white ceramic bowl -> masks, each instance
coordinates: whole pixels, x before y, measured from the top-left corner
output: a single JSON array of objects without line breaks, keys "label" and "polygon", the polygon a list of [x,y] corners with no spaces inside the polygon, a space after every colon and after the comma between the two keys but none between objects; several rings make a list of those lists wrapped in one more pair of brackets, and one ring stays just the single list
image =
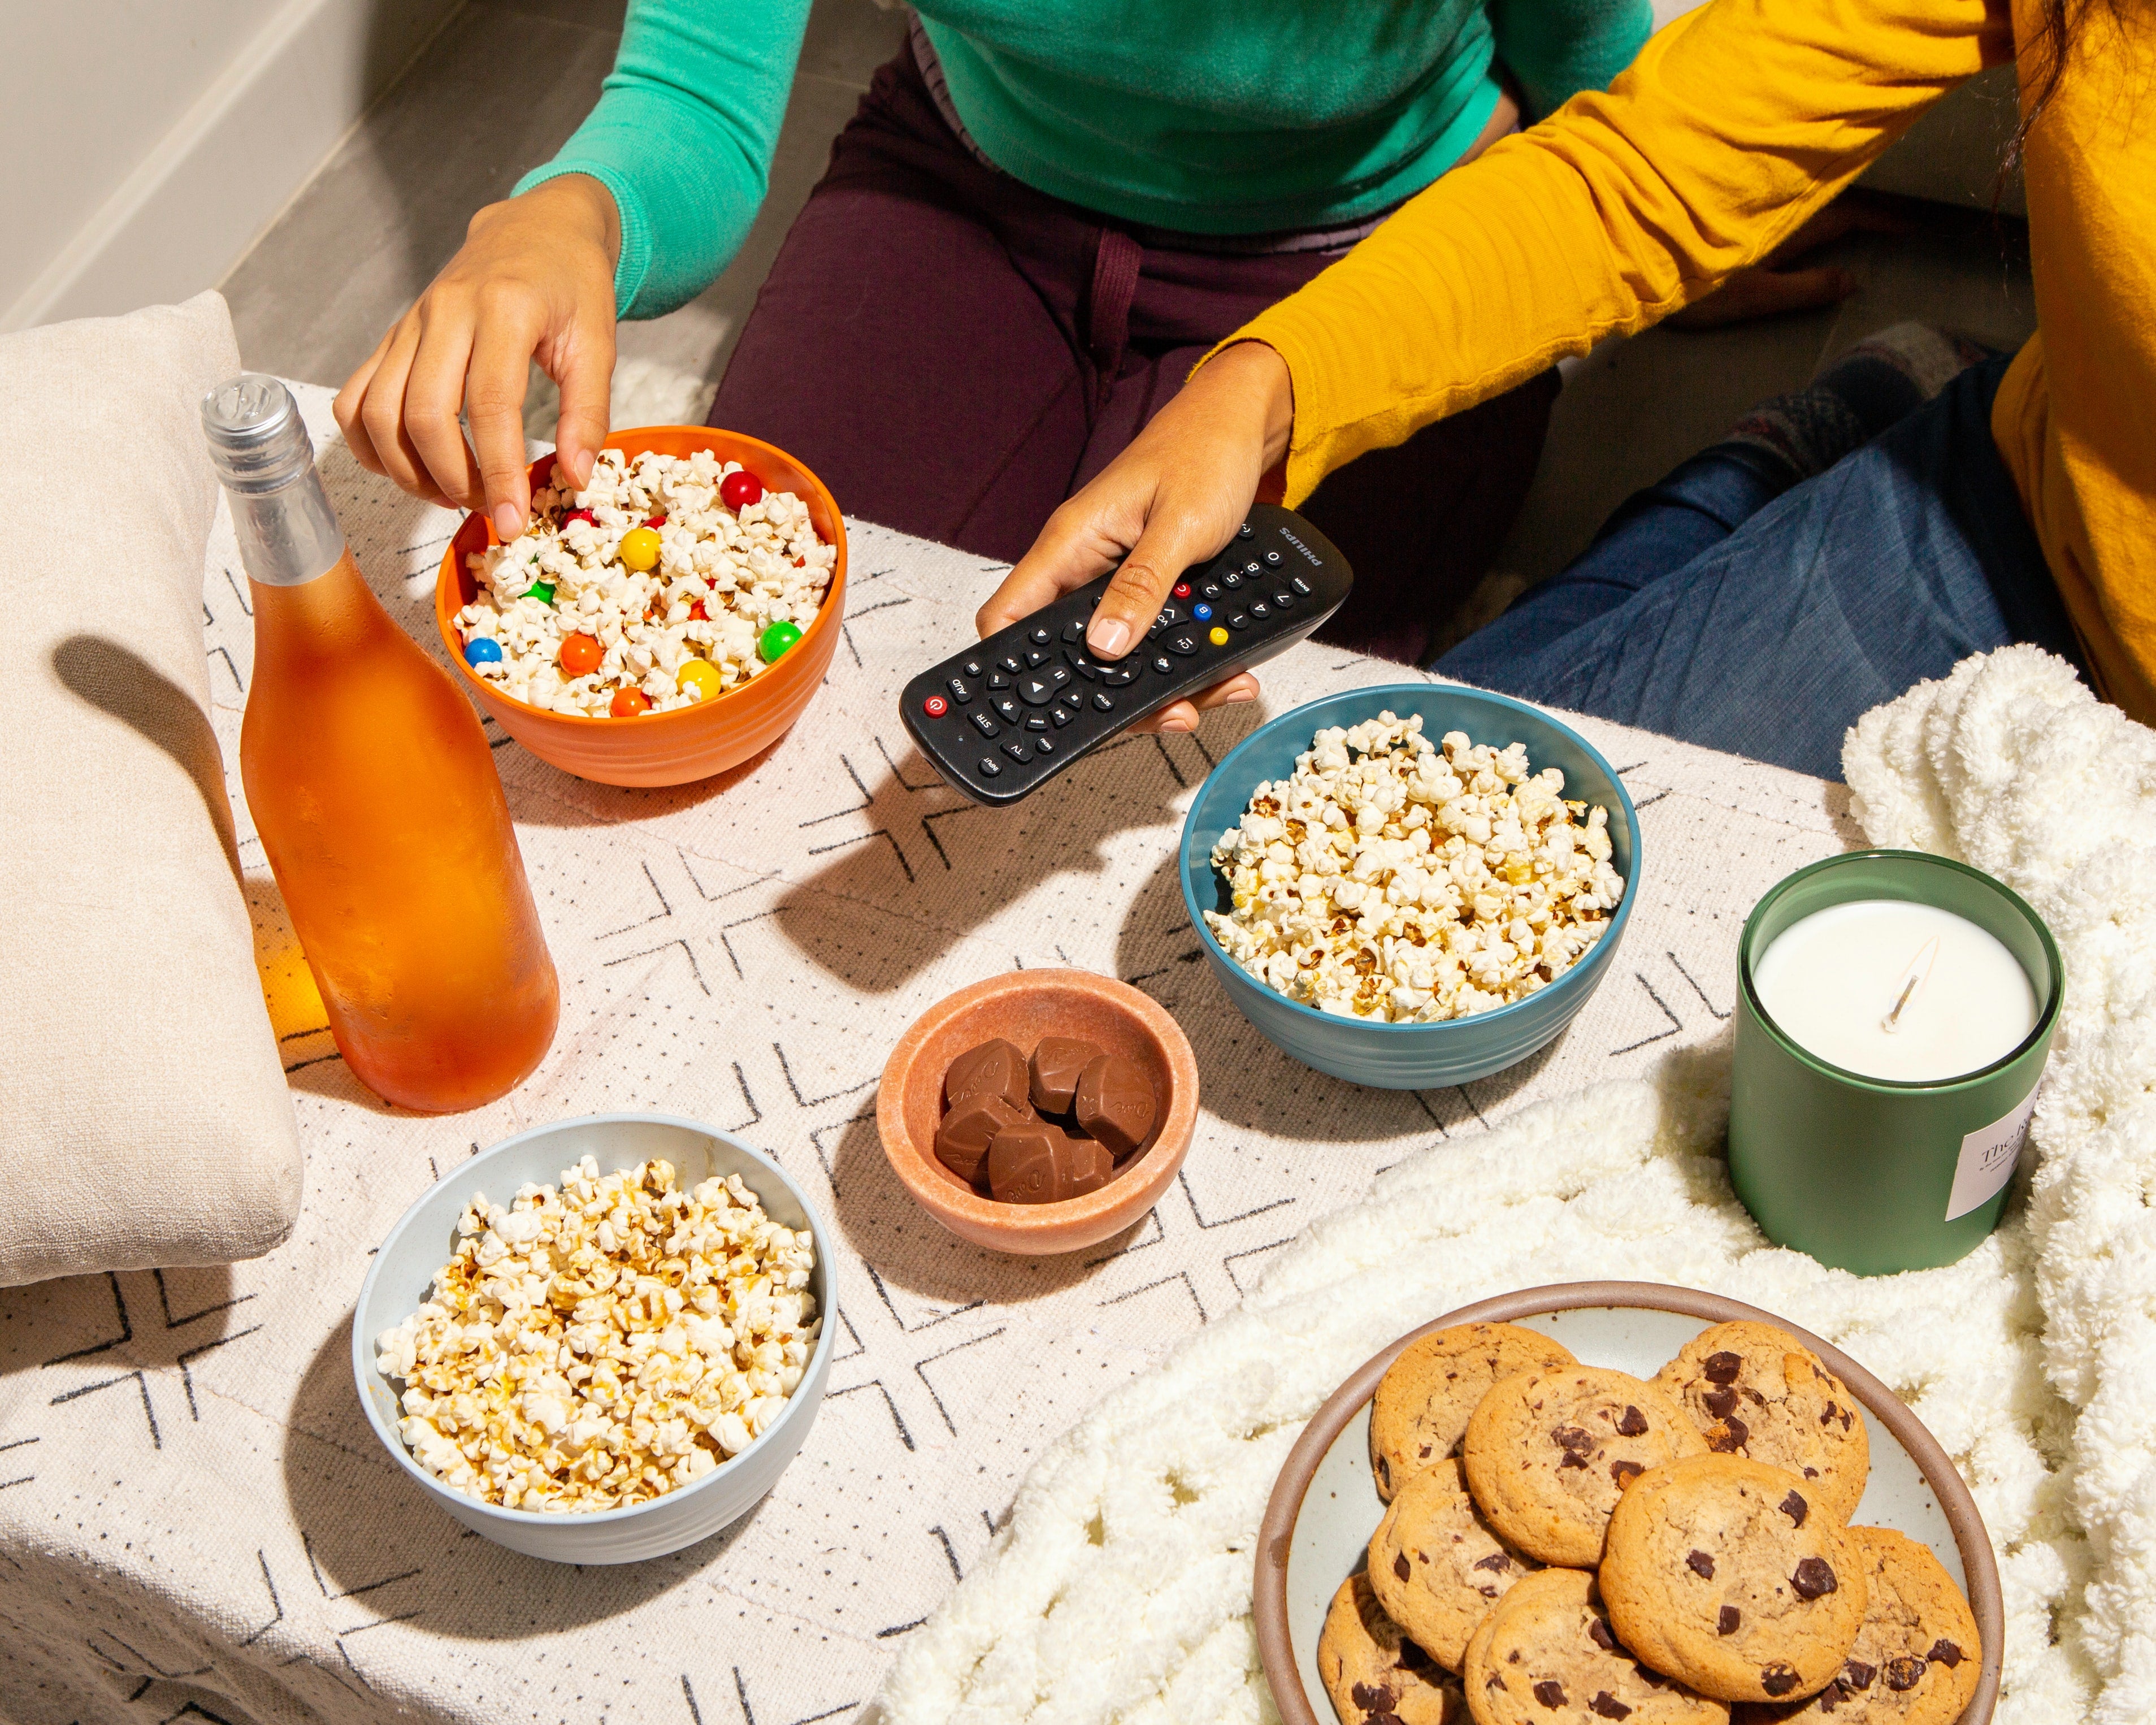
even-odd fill
[{"label": "white ceramic bowl", "polygon": [[[360,1400],[376,1433],[399,1466],[456,1520],[490,1540],[528,1555],[569,1563],[619,1563],[665,1555],[705,1538],[738,1519],[763,1497],[805,1441],[825,1388],[836,1324],[832,1296],[830,1235],[807,1198],[773,1159],[737,1138],[693,1120],[654,1113],[588,1116],[535,1128],[486,1148],[456,1167],[409,1209],[380,1247],[361,1290],[352,1323],[352,1364]],[[748,1448],[687,1486],[629,1508],[580,1514],[537,1512],[496,1507],[451,1489],[418,1465],[398,1434],[397,1385],[376,1370],[374,1339],[413,1312],[454,1249],[457,1219],[475,1190],[505,1204],[525,1183],[557,1184],[562,1171],[588,1153],[607,1172],[659,1157],[674,1164],[682,1187],[738,1173],[774,1221],[813,1234],[816,1260],[809,1286],[824,1324],[803,1376],[782,1414]]]},{"label": "white ceramic bowl", "polygon": [[1354,1372],[1315,1414],[1282,1467],[1260,1526],[1253,1606],[1262,1666],[1285,1725],[1335,1725],[1336,1715],[1317,1668],[1316,1645],[1330,1604],[1342,1579],[1363,1564],[1367,1544],[1383,1512],[1368,1460],[1369,1404],[1383,1372],[1414,1337],[1447,1326],[1478,1322],[1513,1322],[1557,1338],[1582,1362],[1648,1378],[1707,1325],[1740,1318],[1784,1328],[1819,1357],[1860,1401],[1869,1438],[1870,1476],[1851,1524],[1892,1527],[1928,1546],[1969,1599],[1983,1640],[1979,1685],[1958,1725],[1986,1725],[1997,1696],[2004,1630],[2003,1600],[1992,1547],[1971,1494],[1939,1443],[1883,1383],[1821,1338],[1776,1315],[1707,1291],[1639,1282],[1557,1284],[1505,1295],[1450,1312],[1402,1337]]}]

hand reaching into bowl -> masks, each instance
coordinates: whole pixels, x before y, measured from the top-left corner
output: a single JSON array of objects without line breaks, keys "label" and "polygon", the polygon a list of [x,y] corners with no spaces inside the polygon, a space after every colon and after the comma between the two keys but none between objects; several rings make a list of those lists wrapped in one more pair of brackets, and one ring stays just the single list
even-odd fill
[{"label": "hand reaching into bowl", "polygon": [[[567,175],[481,209],[471,220],[465,244],[339,392],[334,411],[356,459],[408,491],[437,503],[485,511],[505,543],[522,531],[531,509],[522,415],[530,362],[535,358],[561,389],[561,412],[557,439],[560,465],[581,488],[608,432],[609,391],[615,352],[614,269],[621,240],[618,210],[603,184],[584,175]],[[467,443],[459,413],[468,416],[472,436]]]},{"label": "hand reaching into bowl", "polygon": [[[1241,524],[1265,478],[1285,459],[1293,418],[1292,384],[1286,364],[1271,347],[1246,341],[1226,350],[1199,371],[1121,455],[1055,512],[1036,542],[977,614],[977,628],[984,637],[1019,620],[1122,562],[1088,628],[1087,647],[1101,660],[1116,660],[1144,640],[1147,629],[1187,567],[1219,552]],[[1240,673],[1188,699],[1173,701],[1132,728],[1172,732],[1194,731],[1203,711],[1255,698],[1259,685],[1249,673]]]}]

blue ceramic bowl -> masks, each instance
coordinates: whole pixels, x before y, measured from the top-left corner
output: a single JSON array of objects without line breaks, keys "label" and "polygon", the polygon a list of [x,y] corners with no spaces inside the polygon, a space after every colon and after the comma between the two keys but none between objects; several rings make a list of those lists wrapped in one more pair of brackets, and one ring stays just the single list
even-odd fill
[{"label": "blue ceramic bowl", "polygon": [[[1240,1010],[1274,1045],[1312,1067],[1356,1083],[1389,1089],[1422,1089],[1460,1084],[1514,1065],[1555,1037],[1585,1004],[1609,968],[1637,896],[1640,834],[1634,804],[1608,762],[1579,735],[1539,710],[1505,696],[1458,686],[1412,682],[1355,689],[1295,709],[1260,727],[1224,759],[1203,784],[1184,826],[1179,860],[1185,904],[1211,968]],[[1324,1013],[1281,996],[1239,967],[1213,937],[1202,912],[1230,908],[1226,881],[1210,865],[1210,850],[1223,832],[1237,824],[1257,784],[1288,777],[1319,729],[1353,726],[1388,710],[1401,718],[1419,713],[1432,742],[1456,729],[1480,745],[1524,744],[1534,770],[1555,766],[1565,775],[1565,796],[1609,809],[1613,865],[1626,887],[1607,933],[1553,984],[1516,1004],[1451,1020],[1414,1024],[1370,1022]]]}]

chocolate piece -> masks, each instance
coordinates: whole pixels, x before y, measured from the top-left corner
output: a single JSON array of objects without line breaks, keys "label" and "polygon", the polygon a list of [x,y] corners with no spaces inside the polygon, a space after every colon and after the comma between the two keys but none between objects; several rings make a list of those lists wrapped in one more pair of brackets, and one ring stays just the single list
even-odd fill
[{"label": "chocolate piece", "polygon": [[1605,1651],[1616,1651],[1618,1645],[1607,1623],[1599,1616],[1591,1616],[1589,1626],[1589,1635],[1596,1645]]},{"label": "chocolate piece", "polygon": [[1564,1707],[1567,1703],[1566,1694],[1561,1684],[1554,1680],[1543,1680],[1533,1685],[1532,1692],[1537,1702],[1545,1708],[1554,1709]]},{"label": "chocolate piece", "polygon": [[1639,1408],[1628,1404],[1615,1426],[1616,1431],[1620,1435],[1630,1436],[1643,1435],[1648,1430],[1648,1423]]},{"label": "chocolate piece", "polygon": [[1715,1453],[1732,1453],[1743,1448],[1748,1440],[1749,1431],[1745,1422],[1732,1416],[1724,1420],[1704,1434],[1708,1450]]},{"label": "chocolate piece", "polygon": [[1029,1065],[1030,1097],[1033,1106],[1045,1114],[1067,1114],[1071,1111],[1080,1075],[1091,1061],[1102,1056],[1102,1050],[1092,1042],[1066,1037],[1045,1036],[1035,1048]]},{"label": "chocolate piece", "polygon": [[1407,1556],[1404,1551],[1396,1554],[1394,1564],[1394,1572],[1401,1581],[1405,1582],[1411,1579],[1412,1572]]},{"label": "chocolate piece", "polygon": [[1929,1661],[1944,1665],[1949,1669],[1956,1668],[1964,1656],[1957,1644],[1950,1640],[1942,1638],[1936,1640],[1927,1656]]},{"label": "chocolate piece", "polygon": [[940,1124],[935,1142],[935,1153],[945,1167],[969,1186],[978,1183],[991,1142],[999,1132],[1033,1118],[1030,1109],[1009,1102],[1002,1094],[992,1093],[971,1095],[952,1107]]},{"label": "chocolate piece", "polygon": [[999,1130],[991,1142],[984,1166],[991,1195],[999,1202],[1022,1204],[1054,1203],[1096,1190],[1113,1175],[1112,1163],[1103,1147],[1087,1140],[1075,1139],[1055,1124],[1029,1117]]},{"label": "chocolate piece", "polygon": [[1152,1083],[1142,1068],[1129,1060],[1104,1054],[1086,1065],[1075,1088],[1075,1109],[1077,1123],[1120,1160],[1135,1152],[1151,1136],[1156,1120],[1158,1104]]},{"label": "chocolate piece", "polygon": [[1724,1350],[1708,1356],[1703,1363],[1704,1374],[1709,1381],[1720,1385],[1727,1385],[1734,1383],[1742,1368],[1742,1357],[1736,1353]]},{"label": "chocolate piece", "polygon": [[1726,1418],[1735,1411],[1738,1400],[1737,1391],[1731,1387],[1718,1387],[1705,1393],[1702,1398],[1702,1406],[1718,1420]]},{"label": "chocolate piece", "polygon": [[944,1087],[945,1106],[954,1110],[966,1099],[983,1093],[998,1095],[1013,1108],[1025,1110],[1029,1101],[1029,1076],[1025,1056],[1009,1041],[997,1038],[961,1054],[947,1070]]},{"label": "chocolate piece", "polygon": [[1817,1557],[1806,1557],[1799,1561],[1791,1579],[1791,1585],[1799,1598],[1808,1601],[1838,1590],[1838,1581],[1831,1567],[1825,1560]]},{"label": "chocolate piece", "polygon": [[1428,1653],[1412,1640],[1403,1636],[1395,1668],[1416,1672],[1426,1672],[1435,1668],[1435,1662]]},{"label": "chocolate piece", "polygon": [[1717,1625],[1717,1633],[1722,1635],[1732,1635],[1740,1625],[1742,1620],[1738,1608],[1724,1604],[1719,1609]]},{"label": "chocolate piece", "polygon": [[1072,1154],[1070,1197],[1083,1196],[1104,1186],[1115,1177],[1115,1159],[1106,1146],[1090,1139],[1067,1134]]},{"label": "chocolate piece", "polygon": [[1609,1469],[1611,1477],[1622,1491],[1628,1487],[1631,1481],[1645,1471],[1644,1466],[1635,1461],[1620,1459],[1612,1461]]},{"label": "chocolate piece", "polygon": [[1885,1678],[1888,1689],[1897,1692],[1906,1692],[1921,1680],[1927,1667],[1927,1661],[1922,1657],[1904,1656],[1889,1659],[1885,1666]]},{"label": "chocolate piece", "polygon": [[1512,1559],[1506,1552],[1492,1553],[1476,1561],[1471,1567],[1476,1569],[1486,1569],[1494,1574],[1502,1574],[1512,1567]]},{"label": "chocolate piece", "polygon": [[1801,1527],[1807,1517],[1809,1511],[1808,1504],[1799,1493],[1794,1490],[1787,1493],[1779,1507],[1781,1512],[1789,1517],[1795,1526]]},{"label": "chocolate piece", "polygon": [[1763,1666],[1761,1671],[1761,1686],[1769,1697],[1778,1697],[1788,1694],[1798,1686],[1801,1677],[1794,1667],[1784,1662],[1776,1661]]},{"label": "chocolate piece", "polygon": [[1594,1448],[1594,1438],[1584,1429],[1574,1426],[1560,1426],[1552,1430],[1551,1436],[1553,1442],[1571,1455],[1578,1455]]},{"label": "chocolate piece", "polygon": [[1877,1676],[1877,1666],[1852,1658],[1845,1662],[1843,1677],[1838,1681],[1845,1681],[1856,1691],[1867,1689]]},{"label": "chocolate piece", "polygon": [[1702,1550],[1692,1549],[1686,1558],[1686,1567],[1695,1574],[1704,1579],[1712,1579],[1715,1574],[1715,1564],[1712,1555]]},{"label": "chocolate piece", "polygon": [[1620,1721],[1629,1717],[1633,1709],[1620,1702],[1607,1690],[1598,1692],[1589,1704],[1590,1710],[1599,1717],[1615,1721]]},{"label": "chocolate piece", "polygon": [[1351,1689],[1351,1699],[1355,1706],[1368,1712],[1389,1712],[1396,1703],[1398,1697],[1389,1686],[1381,1684],[1373,1686],[1358,1681]]}]

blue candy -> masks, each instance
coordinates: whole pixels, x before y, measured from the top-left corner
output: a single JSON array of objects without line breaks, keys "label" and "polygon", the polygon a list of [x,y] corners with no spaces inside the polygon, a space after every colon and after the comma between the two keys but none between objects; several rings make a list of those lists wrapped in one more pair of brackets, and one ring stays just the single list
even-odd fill
[{"label": "blue candy", "polygon": [[464,650],[468,664],[475,665],[501,662],[503,656],[501,647],[494,639],[485,637],[475,637],[466,643]]}]

